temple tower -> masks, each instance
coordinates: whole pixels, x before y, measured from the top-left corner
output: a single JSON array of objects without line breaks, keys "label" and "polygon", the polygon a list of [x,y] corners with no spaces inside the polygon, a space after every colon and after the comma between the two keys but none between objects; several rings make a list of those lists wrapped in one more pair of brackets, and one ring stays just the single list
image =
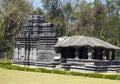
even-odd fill
[{"label": "temple tower", "polygon": [[14,63],[20,62],[18,63],[27,62],[33,63],[40,62],[53,62],[54,60],[54,56],[56,55],[54,47],[55,43],[56,45],[57,40],[56,33],[55,35],[54,25],[50,23],[47,22],[44,16],[36,15],[30,15],[27,19],[26,23],[23,26],[21,30],[21,33],[17,36],[15,37],[14,48],[14,55],[13,59]]}]

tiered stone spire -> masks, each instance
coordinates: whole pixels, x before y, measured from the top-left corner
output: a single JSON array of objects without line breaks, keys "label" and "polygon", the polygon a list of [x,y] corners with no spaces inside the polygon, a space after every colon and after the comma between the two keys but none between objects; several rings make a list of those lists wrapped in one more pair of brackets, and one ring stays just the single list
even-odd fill
[{"label": "tiered stone spire", "polygon": [[14,62],[19,62],[17,61],[22,62],[22,61],[27,62],[46,62],[53,61],[53,56],[55,55],[54,48],[55,43],[56,45],[57,39],[54,28],[53,24],[47,22],[44,16],[36,15],[30,15],[27,19],[26,23],[23,25],[20,35],[15,38],[14,55]]}]

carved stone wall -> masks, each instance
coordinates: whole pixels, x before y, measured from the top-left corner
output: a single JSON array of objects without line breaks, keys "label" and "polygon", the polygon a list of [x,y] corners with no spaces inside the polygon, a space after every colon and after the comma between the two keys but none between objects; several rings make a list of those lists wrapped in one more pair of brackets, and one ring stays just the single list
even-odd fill
[{"label": "carved stone wall", "polygon": [[54,25],[50,23],[47,22],[44,16],[36,15],[30,15],[27,19],[23,26],[21,30],[21,33],[17,36],[15,37],[14,48],[14,52],[13,61],[16,62],[16,61],[21,62],[52,62],[54,61],[54,57],[56,53],[55,52],[54,45],[56,44],[57,40],[56,34],[54,30]]}]

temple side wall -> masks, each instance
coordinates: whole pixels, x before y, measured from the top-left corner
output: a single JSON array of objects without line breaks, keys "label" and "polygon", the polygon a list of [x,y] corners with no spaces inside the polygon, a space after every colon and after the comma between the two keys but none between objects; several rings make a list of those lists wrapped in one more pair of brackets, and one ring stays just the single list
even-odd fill
[{"label": "temple side wall", "polygon": [[54,50],[38,50],[37,61],[38,62],[54,62],[54,58],[56,54]]},{"label": "temple side wall", "polygon": [[35,62],[37,57],[37,49],[35,48],[31,48],[30,51],[30,55],[28,59],[28,50],[24,50],[26,49],[24,48],[19,49],[17,46],[14,50],[14,54],[13,61],[18,61],[23,62],[24,61],[28,62],[27,61],[31,62]]}]

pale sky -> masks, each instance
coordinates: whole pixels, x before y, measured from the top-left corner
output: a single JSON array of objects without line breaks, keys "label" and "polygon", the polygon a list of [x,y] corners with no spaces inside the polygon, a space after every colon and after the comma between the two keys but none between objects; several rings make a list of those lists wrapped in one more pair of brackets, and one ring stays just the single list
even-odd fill
[{"label": "pale sky", "polygon": [[40,0],[34,0],[32,1],[34,8],[36,8],[40,7],[41,9],[42,5],[40,1]]},{"label": "pale sky", "polygon": [[[42,3],[40,1],[42,0],[31,0],[33,4],[34,8],[38,8],[38,7],[42,8]],[[86,0],[89,2],[93,2],[95,0]]]}]

